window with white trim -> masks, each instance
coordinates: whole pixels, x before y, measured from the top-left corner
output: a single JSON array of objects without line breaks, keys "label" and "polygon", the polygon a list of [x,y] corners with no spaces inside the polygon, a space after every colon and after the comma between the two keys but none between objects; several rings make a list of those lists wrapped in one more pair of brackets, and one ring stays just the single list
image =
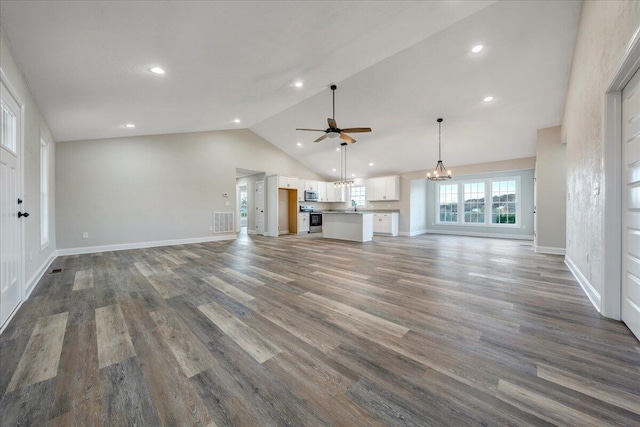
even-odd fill
[{"label": "window with white trim", "polygon": [[[516,176],[454,182],[436,183],[436,223],[444,225],[476,225],[492,227],[518,227],[521,221],[520,216],[520,177]],[[463,210],[459,213],[459,207]]]},{"label": "window with white trim", "polygon": [[40,220],[41,242],[41,249],[44,249],[49,244],[49,189],[50,185],[49,180],[49,169],[50,155],[49,144],[41,137],[40,156],[40,171],[41,175],[40,186]]},{"label": "window with white trim", "polygon": [[462,219],[464,223],[475,224],[485,224],[485,182],[473,182],[471,183],[463,183],[464,216]]},{"label": "window with white trim", "polygon": [[357,207],[358,206],[365,206],[365,186],[353,186],[350,190],[350,197],[352,201],[355,201]]},{"label": "window with white trim", "polygon": [[446,223],[458,223],[458,184],[439,184],[439,222]]},{"label": "window with white trim", "polygon": [[496,180],[491,182],[492,200],[492,211],[491,220],[492,224],[517,224],[517,205],[516,182],[515,180]]}]

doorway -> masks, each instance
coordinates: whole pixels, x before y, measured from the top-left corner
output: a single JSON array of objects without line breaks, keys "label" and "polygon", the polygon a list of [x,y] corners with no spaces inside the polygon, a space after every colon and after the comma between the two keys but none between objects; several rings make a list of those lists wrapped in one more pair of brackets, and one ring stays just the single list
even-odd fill
[{"label": "doorway", "polygon": [[0,253],[2,269],[0,276],[0,331],[4,326],[23,300],[23,268],[24,264],[22,214],[23,207],[22,194],[22,155],[23,143],[22,126],[23,114],[22,105],[14,94],[9,88],[3,74],[0,83],[0,218],[0,242],[1,248]]},{"label": "doorway", "polygon": [[240,227],[240,234],[247,234],[248,222],[248,188],[246,184],[238,186],[239,213],[238,215],[240,219],[239,223]]}]

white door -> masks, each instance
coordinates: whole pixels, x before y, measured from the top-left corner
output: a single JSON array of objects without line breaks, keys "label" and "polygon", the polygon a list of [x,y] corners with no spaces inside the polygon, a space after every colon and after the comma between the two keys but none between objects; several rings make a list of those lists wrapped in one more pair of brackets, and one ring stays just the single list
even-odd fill
[{"label": "white door", "polygon": [[255,219],[256,217],[255,229],[258,234],[264,234],[264,181],[257,181],[255,190],[256,194],[256,205],[255,209],[256,213]]},{"label": "white door", "polygon": [[640,339],[640,71],[636,73],[623,91],[623,105],[622,109],[623,123],[623,159],[623,186],[622,205],[623,243],[622,252],[623,256],[622,271],[622,305],[621,309],[622,319],[633,333]]},{"label": "white door", "polygon": [[0,327],[2,327],[21,301],[22,244],[20,219],[17,214],[19,209],[18,200],[20,196],[20,176],[21,122],[20,107],[3,83],[0,83],[0,204],[0,302]]}]

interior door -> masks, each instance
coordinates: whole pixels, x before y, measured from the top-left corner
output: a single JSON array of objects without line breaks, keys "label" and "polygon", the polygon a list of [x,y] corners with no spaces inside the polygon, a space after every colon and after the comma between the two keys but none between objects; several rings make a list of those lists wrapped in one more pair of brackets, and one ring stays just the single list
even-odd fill
[{"label": "interior door", "polygon": [[623,243],[622,252],[623,256],[622,271],[622,302],[621,313],[623,321],[636,336],[640,339],[640,72],[636,72],[623,91],[623,104],[622,108],[623,126],[623,151],[623,186],[622,205]]},{"label": "interior door", "polygon": [[17,214],[19,209],[20,183],[21,146],[20,142],[21,122],[20,107],[3,83],[0,83],[0,245],[0,327],[2,327],[21,301],[22,285],[21,281],[22,263],[22,248],[20,219]]},{"label": "interior door", "polygon": [[255,190],[256,194],[256,205],[255,209],[256,213],[256,217],[255,229],[258,234],[264,234],[264,181],[257,181]]}]

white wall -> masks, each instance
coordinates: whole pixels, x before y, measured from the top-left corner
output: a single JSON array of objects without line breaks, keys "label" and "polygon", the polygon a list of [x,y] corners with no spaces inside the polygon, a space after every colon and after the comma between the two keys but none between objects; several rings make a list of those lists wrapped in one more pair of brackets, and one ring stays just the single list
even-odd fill
[{"label": "white wall", "polygon": [[[10,85],[16,90],[24,105],[24,185],[23,210],[29,212],[30,216],[24,220],[25,234],[25,283],[28,290],[33,286],[40,270],[47,266],[49,259],[56,248],[55,185],[55,160],[56,145],[53,141],[49,128],[32,96],[25,80],[13,57],[5,38],[0,33],[0,67],[7,78]],[[41,135],[50,142],[50,182],[49,225],[50,234],[49,239],[49,245],[41,251],[40,238],[40,143]]]},{"label": "white wall", "polygon": [[427,180],[424,178],[410,181],[410,231],[411,235],[426,232],[427,228]]},{"label": "white wall", "polygon": [[536,216],[537,228],[536,250],[543,252],[561,253],[565,252],[566,230],[566,145],[561,143],[561,126],[537,130],[536,159]]},{"label": "white wall", "polygon": [[[211,237],[212,212],[216,211],[236,213],[236,168],[316,178],[315,174],[300,163],[249,130],[205,132],[58,143],[56,155],[57,227],[59,249]],[[89,232],[89,239],[82,239],[82,232]],[[222,197],[222,193],[229,193],[229,198]]]},{"label": "white wall", "polygon": [[591,1],[583,2],[575,46],[562,128],[562,133],[567,141],[567,225],[566,229],[567,245],[567,257],[591,285],[599,298],[602,293],[602,279],[603,264],[601,250],[603,208],[600,197],[593,195],[594,185],[602,186],[602,151],[604,112],[604,94],[627,44],[640,22],[640,1]]}]

